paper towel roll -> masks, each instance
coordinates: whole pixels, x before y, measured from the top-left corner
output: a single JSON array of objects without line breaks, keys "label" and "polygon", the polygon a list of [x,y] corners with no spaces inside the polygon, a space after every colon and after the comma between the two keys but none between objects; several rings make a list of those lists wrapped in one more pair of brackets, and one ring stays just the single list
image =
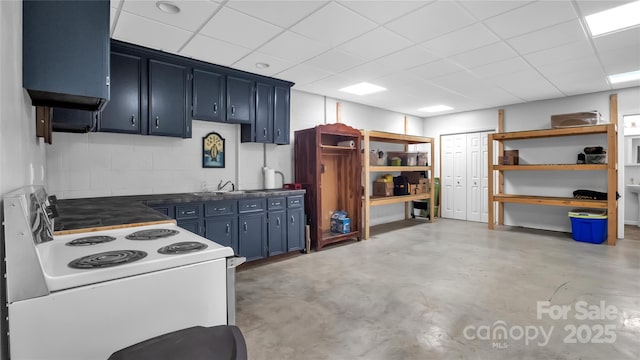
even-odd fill
[{"label": "paper towel roll", "polygon": [[263,167],[264,179],[264,189],[272,189],[276,187],[275,182],[275,170],[267,167]]},{"label": "paper towel roll", "polygon": [[337,146],[350,147],[355,147],[355,143],[354,140],[347,140],[349,141],[344,141],[338,142]]}]

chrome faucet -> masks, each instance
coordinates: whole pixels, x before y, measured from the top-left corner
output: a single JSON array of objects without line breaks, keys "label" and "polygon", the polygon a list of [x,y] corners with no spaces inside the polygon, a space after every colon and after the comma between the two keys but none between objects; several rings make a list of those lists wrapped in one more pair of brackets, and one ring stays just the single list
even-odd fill
[{"label": "chrome faucet", "polygon": [[223,185],[223,180],[221,180],[217,187],[217,188],[219,191],[224,189],[228,184],[231,184],[232,190],[230,191],[235,191],[235,187],[234,183],[230,180],[226,182]]}]

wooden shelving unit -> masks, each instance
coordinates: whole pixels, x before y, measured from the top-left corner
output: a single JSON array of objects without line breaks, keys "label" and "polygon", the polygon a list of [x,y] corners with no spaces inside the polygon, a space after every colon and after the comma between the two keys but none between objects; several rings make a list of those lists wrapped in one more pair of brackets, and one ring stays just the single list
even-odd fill
[{"label": "wooden shelving unit", "polygon": [[[617,182],[618,177],[617,168],[618,147],[617,142],[617,126],[614,122],[610,124],[556,129],[498,133],[489,135],[488,158],[489,169],[488,186],[489,219],[488,224],[489,229],[494,229],[495,222],[495,205],[498,204],[498,224],[503,226],[504,212],[503,203],[513,203],[554,206],[579,207],[608,209],[608,245],[615,245],[617,237]],[[502,142],[510,140],[520,140],[582,135],[590,135],[593,134],[604,134],[607,138],[607,150],[608,164],[555,164],[499,165],[493,164],[493,141],[499,142],[498,152],[502,152]],[[502,177],[502,171],[607,171],[607,200],[593,200],[557,197],[507,194],[503,194]],[[610,102],[610,119],[617,119],[617,97],[612,94]],[[494,171],[498,171],[498,193],[494,193]]]},{"label": "wooden shelving unit", "polygon": [[[408,145],[419,144],[430,144],[430,160],[429,164],[433,165],[434,157],[433,138],[376,131],[362,130],[364,155],[363,160],[364,181],[363,214],[364,218],[363,235],[363,239],[368,239],[370,235],[370,207],[398,203],[405,203],[405,218],[409,218],[409,202],[416,200],[421,200],[430,199],[434,191],[432,166],[375,166],[369,165],[370,142],[381,142],[399,144],[405,145],[405,151]],[[402,171],[429,171],[430,175],[430,188],[429,193],[400,196],[378,197],[371,195],[372,179],[371,174],[378,172],[400,172]],[[434,222],[434,201],[430,201],[430,221]]]},{"label": "wooden shelving unit", "polygon": [[[359,130],[340,123],[317,126],[313,128],[296,131],[294,147],[295,163],[295,181],[301,184],[306,191],[305,198],[305,211],[309,220],[311,243],[316,250],[320,250],[326,245],[351,239],[361,239],[361,213],[362,209],[360,152],[361,138]],[[351,221],[350,233],[336,233],[330,231],[331,214],[337,210],[343,210],[347,212]],[[344,141],[354,141],[354,147],[336,145]]]}]

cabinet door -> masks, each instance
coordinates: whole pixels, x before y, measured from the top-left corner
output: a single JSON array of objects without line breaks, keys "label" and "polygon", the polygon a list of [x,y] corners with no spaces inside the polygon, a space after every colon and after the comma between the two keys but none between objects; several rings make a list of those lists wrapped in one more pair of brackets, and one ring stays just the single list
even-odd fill
[{"label": "cabinet door", "polygon": [[205,224],[205,237],[221,245],[231,247],[235,254],[239,254],[238,244],[237,221],[237,217],[215,217],[217,218],[206,219]]},{"label": "cabinet door", "polygon": [[141,104],[142,58],[138,56],[116,52],[112,52],[111,57],[111,99],[104,109],[99,124],[98,130],[104,132],[137,133],[141,133]]},{"label": "cabinet door", "polygon": [[273,133],[274,143],[279,144],[290,144],[289,134],[290,116],[290,88],[288,87],[275,86],[274,105],[274,128]]},{"label": "cabinet door", "polygon": [[248,262],[249,261],[265,258],[267,256],[266,239],[267,236],[266,231],[265,213],[253,213],[239,216],[239,255],[246,257]]},{"label": "cabinet door", "polygon": [[233,123],[250,124],[254,123],[254,110],[253,81],[236,77],[228,76],[227,79],[227,122]]},{"label": "cabinet door", "polygon": [[183,137],[186,132],[187,117],[186,115],[187,77],[187,71],[186,67],[180,65],[168,63],[156,60],[149,60],[149,135],[156,135]]},{"label": "cabinet door", "polygon": [[254,132],[254,141],[261,143],[273,143],[273,86],[260,83],[256,83],[256,110]]},{"label": "cabinet door", "polygon": [[268,255],[271,256],[281,254],[287,252],[286,224],[285,211],[272,211],[268,213]]},{"label": "cabinet door", "polygon": [[193,233],[204,237],[205,235],[204,227],[202,225],[202,221],[199,219],[195,219],[193,220],[178,220],[177,223],[178,226]]},{"label": "cabinet door", "polygon": [[97,122],[98,122],[100,113],[91,111],[73,109],[63,108],[53,108],[53,114],[52,119],[53,123],[52,128],[53,131],[78,132],[90,132],[95,131]]},{"label": "cabinet door", "polygon": [[287,235],[287,250],[290,251],[302,250],[305,248],[304,233],[304,214],[303,209],[294,209],[287,211],[287,220],[288,224]]},{"label": "cabinet door", "polygon": [[192,117],[195,119],[219,122],[224,122],[225,107],[224,100],[224,75],[210,71],[198,69],[193,69],[193,102]]}]

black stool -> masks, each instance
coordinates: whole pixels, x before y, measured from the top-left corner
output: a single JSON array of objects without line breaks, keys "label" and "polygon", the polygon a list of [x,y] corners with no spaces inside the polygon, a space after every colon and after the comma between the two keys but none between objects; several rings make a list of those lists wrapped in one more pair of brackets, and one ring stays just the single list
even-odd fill
[{"label": "black stool", "polygon": [[161,335],[120,350],[112,354],[108,360],[235,360],[247,360],[247,350],[245,341],[240,329],[232,325],[223,325],[211,327],[193,327]]}]

